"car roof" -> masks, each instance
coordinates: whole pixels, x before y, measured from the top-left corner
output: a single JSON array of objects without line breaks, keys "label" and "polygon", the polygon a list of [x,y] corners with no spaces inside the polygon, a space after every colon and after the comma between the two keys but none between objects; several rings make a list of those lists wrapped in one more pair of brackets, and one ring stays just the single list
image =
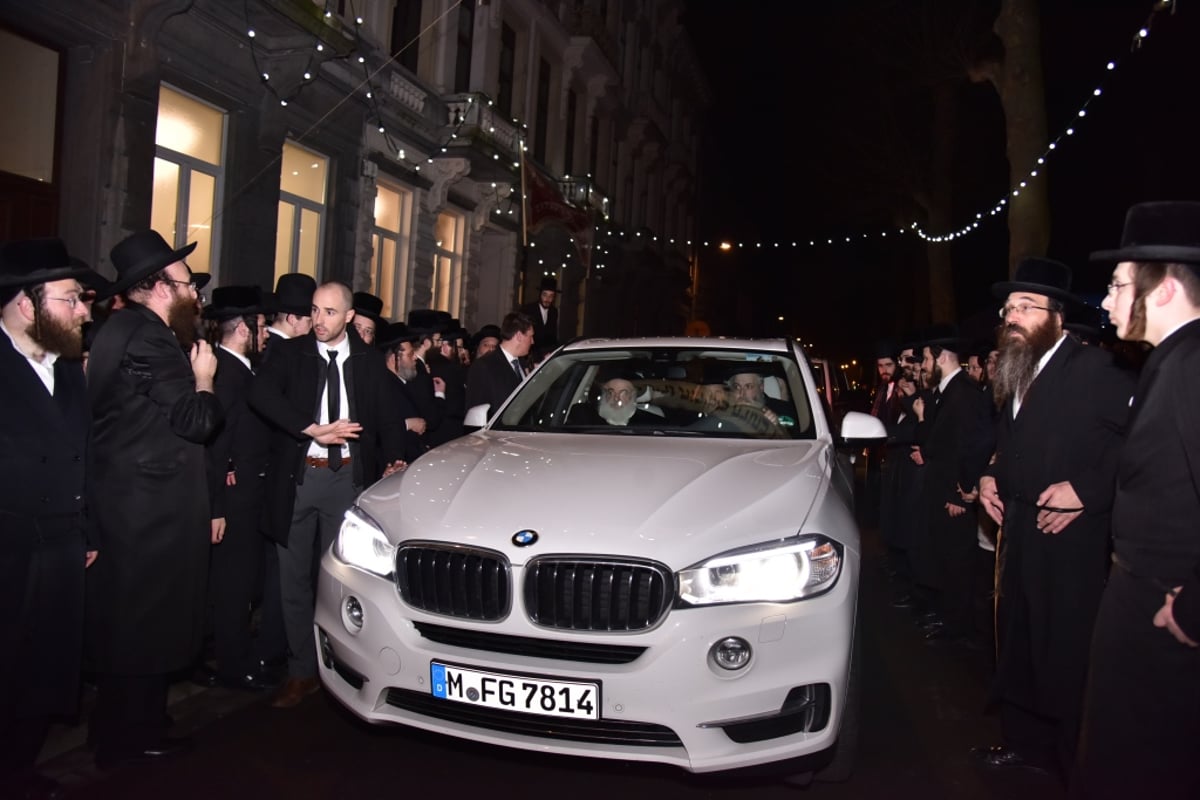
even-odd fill
[{"label": "car roof", "polygon": [[647,337],[643,338],[592,338],[573,341],[562,348],[563,352],[574,352],[595,349],[606,349],[616,347],[670,348],[747,350],[785,353],[790,352],[790,341],[784,338],[764,339],[751,339],[716,337]]}]

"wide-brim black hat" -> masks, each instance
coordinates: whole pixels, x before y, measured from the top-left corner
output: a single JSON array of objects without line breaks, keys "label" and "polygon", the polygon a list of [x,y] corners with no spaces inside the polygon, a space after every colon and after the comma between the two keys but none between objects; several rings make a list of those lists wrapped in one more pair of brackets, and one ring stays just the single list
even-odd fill
[{"label": "wide-brim black hat", "polygon": [[404,342],[413,342],[418,338],[418,334],[414,332],[403,322],[386,323],[381,329],[376,331],[375,342],[376,347],[383,350],[389,349]]},{"label": "wide-brim black hat", "polygon": [[957,325],[946,323],[933,324],[926,329],[920,342],[920,347],[936,347],[953,352],[960,355],[965,355],[971,346],[971,340],[960,335]]},{"label": "wide-brim black hat", "polygon": [[225,286],[214,289],[210,303],[203,310],[203,318],[213,320],[223,320],[231,318],[264,313],[264,308],[261,289],[256,286]]},{"label": "wide-brim black hat", "polygon": [[545,276],[541,278],[539,286],[539,292],[544,291],[552,291],[557,292],[558,290],[557,281],[555,277],[551,276]]},{"label": "wide-brim black hat", "polygon": [[93,276],[100,277],[82,260],[70,256],[63,242],[55,237],[4,242],[0,247],[0,288],[26,287],[58,280],[75,279],[89,286]]},{"label": "wide-brim black hat", "polygon": [[377,325],[385,324],[386,320],[382,317],[383,299],[367,292],[354,292],[352,306],[356,315],[363,316],[375,321]]},{"label": "wide-brim black hat", "polygon": [[479,329],[470,339],[469,344],[472,353],[477,350],[484,338],[494,338],[501,341],[503,337],[501,328],[494,324],[486,324]]},{"label": "wide-brim black hat", "polygon": [[1183,263],[1200,272],[1200,201],[1159,201],[1133,205],[1127,213],[1119,249],[1093,252],[1090,257],[1091,261],[1120,263],[1126,261]]},{"label": "wide-brim black hat", "polygon": [[427,335],[434,333],[441,333],[449,329],[449,324],[452,318],[448,312],[430,309],[414,309],[409,312],[407,324],[411,331]]},{"label": "wide-brim black hat", "polygon": [[[172,249],[158,232],[152,230],[144,230],[130,235],[114,246],[110,252],[110,259],[117,273],[117,277],[107,290],[109,294],[118,294],[173,263],[183,260],[195,250],[197,243],[193,242],[179,249]],[[197,281],[198,288],[202,285]]]},{"label": "wide-brim black hat", "polygon": [[1026,292],[1044,295],[1063,302],[1075,305],[1082,304],[1082,300],[1071,291],[1072,271],[1066,264],[1045,258],[1030,257],[1023,259],[1018,263],[1012,280],[993,284],[991,288],[993,296],[1002,299],[1015,292]]},{"label": "wide-brim black hat", "polygon": [[312,316],[312,299],[317,287],[315,279],[308,275],[301,273],[289,273],[280,276],[277,281],[274,293],[269,296],[267,305],[271,313],[286,313],[304,317]]}]

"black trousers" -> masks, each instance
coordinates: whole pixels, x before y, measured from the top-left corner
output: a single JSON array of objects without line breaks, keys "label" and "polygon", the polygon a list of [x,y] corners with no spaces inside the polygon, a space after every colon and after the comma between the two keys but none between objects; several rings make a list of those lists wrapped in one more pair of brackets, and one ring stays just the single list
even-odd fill
[{"label": "black trousers", "polygon": [[97,676],[97,692],[96,705],[90,720],[89,740],[95,743],[97,754],[101,756],[119,756],[140,751],[161,741],[166,736],[168,679],[166,675],[122,675],[103,673]]},{"label": "black trousers", "polygon": [[951,518],[944,508],[930,510],[930,530],[933,560],[936,565],[940,594],[938,606],[944,625],[943,631],[947,637],[970,636],[973,629],[971,611],[975,553],[977,549],[976,516],[972,508],[968,507],[966,513]]},{"label": "black trousers", "polygon": [[263,542],[258,526],[264,494],[261,478],[251,476],[242,479],[226,491],[226,530],[222,542],[212,546],[209,589],[211,600],[214,646],[218,673],[232,680],[253,671],[251,620],[251,603],[260,590],[259,584],[262,574]]}]

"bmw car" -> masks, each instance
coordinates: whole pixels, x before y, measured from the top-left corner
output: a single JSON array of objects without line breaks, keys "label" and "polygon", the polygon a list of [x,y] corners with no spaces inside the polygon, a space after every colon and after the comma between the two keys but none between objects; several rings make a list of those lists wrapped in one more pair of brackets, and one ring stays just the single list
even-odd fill
[{"label": "bmw car", "polygon": [[886,435],[877,419],[851,411],[833,431],[806,357],[793,341],[688,339],[582,340],[559,348],[497,409],[473,409],[483,427],[436,449],[360,494],[321,565],[315,622],[322,682],[329,693],[359,717],[378,724],[399,724],[501,746],[581,756],[666,763],[697,773],[785,765],[799,775],[847,778],[854,754],[857,661],[854,657],[860,550],[848,453]]}]

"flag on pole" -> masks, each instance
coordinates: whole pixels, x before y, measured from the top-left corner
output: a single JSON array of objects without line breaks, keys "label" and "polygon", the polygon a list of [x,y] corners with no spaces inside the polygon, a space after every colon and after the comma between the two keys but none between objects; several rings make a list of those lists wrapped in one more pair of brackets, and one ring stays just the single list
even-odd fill
[{"label": "flag on pole", "polygon": [[523,162],[526,192],[525,207],[527,215],[526,227],[529,233],[535,233],[548,225],[555,224],[560,225],[572,235],[581,261],[585,269],[589,269],[594,238],[594,227],[591,213],[567,203],[555,182],[542,173],[537,167]]}]

